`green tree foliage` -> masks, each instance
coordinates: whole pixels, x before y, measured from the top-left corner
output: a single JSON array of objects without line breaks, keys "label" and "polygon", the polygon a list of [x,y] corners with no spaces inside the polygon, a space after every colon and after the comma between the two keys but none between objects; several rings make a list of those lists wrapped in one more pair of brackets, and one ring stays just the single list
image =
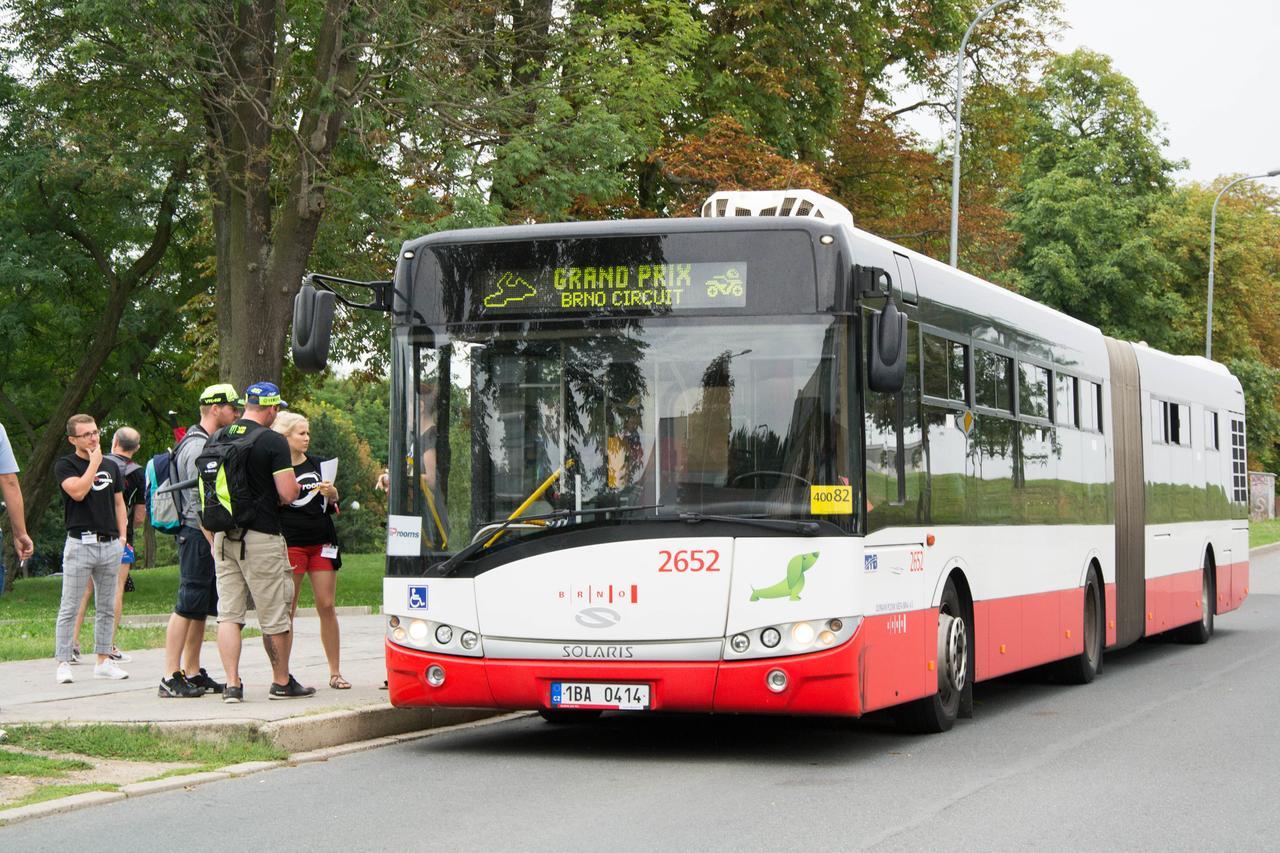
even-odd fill
[{"label": "green tree foliage", "polygon": [[1023,238],[1018,260],[1021,288],[1026,295],[1102,328],[1107,333],[1166,347],[1172,342],[1168,318],[1181,311],[1181,301],[1164,284],[1176,270],[1157,246],[1149,226],[1154,212],[1169,196],[1175,166],[1160,153],[1164,144],[1155,115],[1143,104],[1132,82],[1113,69],[1109,58],[1083,49],[1053,60],[1032,99],[1023,162],[1022,187],[1014,198],[1012,226]]},{"label": "green tree foliage", "polygon": [[[319,459],[337,458],[339,462],[336,484],[341,498],[341,510],[335,521],[342,547],[346,552],[355,553],[381,549],[385,543],[386,496],[374,488],[381,467],[373,458],[368,445],[358,433],[354,422],[348,414],[325,402],[313,401],[290,403],[294,409],[308,418],[311,436],[310,452]],[[358,508],[353,507],[352,501],[358,502]]]},{"label": "green tree foliage", "polygon": [[[179,248],[198,227],[198,212],[190,206],[184,129],[170,124],[151,125],[140,119],[154,97],[149,90],[104,77],[79,81],[55,75],[31,84],[9,74],[0,77],[0,266],[7,286],[0,292],[0,330],[7,345],[0,366],[0,408],[23,465],[21,480],[33,528],[40,530],[43,545],[57,550],[58,535],[40,524],[57,490],[50,474],[54,458],[69,451],[63,427],[69,415],[82,411],[93,415],[107,431],[126,422],[141,428],[147,448],[164,441],[164,413],[178,402],[182,388],[157,378],[192,358],[178,349],[171,317],[204,284],[190,254]],[[11,573],[17,560],[7,560]]]},{"label": "green tree foliage", "polygon": [[1247,421],[1247,444],[1250,470],[1276,471],[1280,463],[1280,369],[1252,358],[1236,358],[1227,362],[1227,366],[1240,381],[1244,392]]}]

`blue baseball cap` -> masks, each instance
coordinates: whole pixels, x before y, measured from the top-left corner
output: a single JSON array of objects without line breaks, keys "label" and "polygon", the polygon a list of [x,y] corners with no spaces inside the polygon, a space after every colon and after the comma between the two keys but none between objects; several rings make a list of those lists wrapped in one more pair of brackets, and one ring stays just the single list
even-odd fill
[{"label": "blue baseball cap", "polygon": [[278,406],[282,408],[287,408],[287,404],[280,396],[280,389],[272,382],[258,382],[249,386],[246,390],[244,399],[249,404],[263,406]]}]

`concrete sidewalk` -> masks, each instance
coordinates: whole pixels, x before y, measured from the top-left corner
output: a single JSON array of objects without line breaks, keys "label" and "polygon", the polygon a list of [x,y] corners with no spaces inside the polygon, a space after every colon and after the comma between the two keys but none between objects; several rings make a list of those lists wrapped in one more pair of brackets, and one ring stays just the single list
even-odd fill
[{"label": "concrete sidewalk", "polygon": [[[351,690],[334,690],[328,686],[328,668],[319,637],[319,619],[298,616],[290,670],[303,685],[317,688],[314,697],[290,700],[268,700],[271,672],[260,638],[245,638],[241,661],[245,702],[225,705],[215,693],[196,699],[162,699],[157,696],[158,682],[164,671],[164,649],[129,651],[134,660],[122,665],[131,677],[121,681],[93,679],[93,655],[83,656],[81,665],[73,666],[74,684],[57,684],[54,659],[0,663],[0,727],[17,723],[102,722],[129,724],[154,723],[163,727],[191,731],[193,736],[216,737],[218,732],[236,729],[257,731],[290,752],[300,752],[476,719],[489,714],[481,712],[392,708],[381,686],[386,676],[384,652],[385,617],[380,615],[340,615],[342,674],[353,685]],[[224,680],[215,642],[206,641],[201,661],[214,678]]]}]

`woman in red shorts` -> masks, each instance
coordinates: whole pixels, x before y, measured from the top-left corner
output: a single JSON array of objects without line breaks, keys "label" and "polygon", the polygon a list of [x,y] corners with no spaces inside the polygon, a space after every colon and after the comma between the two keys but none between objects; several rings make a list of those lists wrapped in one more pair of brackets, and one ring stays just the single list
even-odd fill
[{"label": "woman in red shorts", "polygon": [[272,428],[285,436],[290,448],[294,472],[300,487],[299,499],[281,508],[280,521],[294,578],[291,618],[296,612],[303,575],[310,578],[321,629],[321,639],[330,670],[329,686],[336,689],[349,689],[351,685],[341,676],[339,662],[339,628],[335,610],[336,572],[340,565],[332,516],[337,511],[338,493],[333,483],[322,480],[319,460],[307,453],[310,444],[309,423],[303,416],[292,412],[280,412]]}]

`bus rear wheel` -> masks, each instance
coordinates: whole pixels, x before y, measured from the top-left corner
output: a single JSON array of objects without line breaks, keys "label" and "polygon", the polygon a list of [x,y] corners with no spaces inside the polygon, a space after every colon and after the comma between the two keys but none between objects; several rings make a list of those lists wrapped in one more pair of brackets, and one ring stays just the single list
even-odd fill
[{"label": "bus rear wheel", "polygon": [[1088,574],[1084,590],[1082,631],[1083,646],[1081,654],[1060,662],[1057,673],[1064,681],[1074,684],[1086,684],[1092,682],[1101,669],[1105,634],[1102,590],[1095,570],[1091,569]]},{"label": "bus rear wheel", "polygon": [[972,630],[972,618],[952,579],[948,579],[939,608],[937,661],[938,689],[934,695],[903,705],[897,715],[900,724],[909,731],[917,733],[941,733],[949,730],[959,715],[963,704],[971,701],[973,665]]},{"label": "bus rear wheel", "polygon": [[1204,644],[1211,638],[1214,630],[1215,591],[1214,582],[1215,565],[1211,555],[1206,555],[1202,576],[1201,605],[1201,618],[1196,622],[1181,628],[1176,635],[1179,641],[1190,644]]}]

